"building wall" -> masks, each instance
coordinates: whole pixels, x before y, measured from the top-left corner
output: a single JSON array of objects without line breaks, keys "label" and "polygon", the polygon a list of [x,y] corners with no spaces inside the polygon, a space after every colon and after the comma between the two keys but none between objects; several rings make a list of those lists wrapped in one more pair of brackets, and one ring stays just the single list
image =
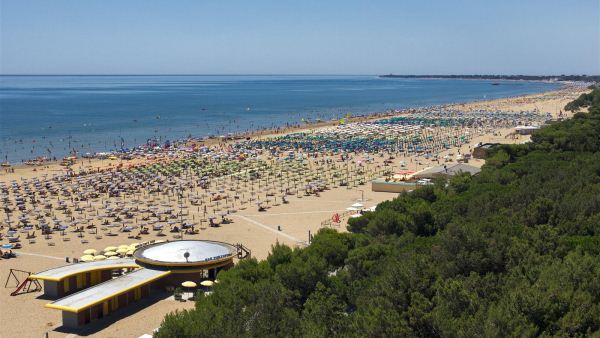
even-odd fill
[{"label": "building wall", "polygon": [[53,281],[45,280],[43,281],[44,289],[44,295],[53,298],[59,298],[98,284],[110,280],[112,277],[112,270],[97,270],[95,271],[86,272],[69,277],[59,281]]},{"label": "building wall", "polygon": [[64,327],[71,328],[77,328],[79,325],[79,317],[78,313],[75,313],[66,311],[62,311],[62,322]]},{"label": "building wall", "polygon": [[[44,296],[50,297],[52,298],[56,298],[60,296],[59,291],[59,283],[54,281],[43,280],[43,284],[44,292]],[[62,283],[60,286],[62,287]]]},{"label": "building wall", "polygon": [[149,296],[150,292],[150,285],[144,285],[109,299],[103,302],[82,310],[77,313],[66,311],[62,311],[63,322],[63,326],[69,328],[75,328],[89,323],[92,321],[109,316],[114,312],[129,305],[129,304],[137,301],[144,297]]},{"label": "building wall", "polygon": [[372,181],[372,191],[377,192],[384,192],[399,193],[403,191],[410,190],[414,190],[417,186],[414,184],[407,183],[405,184],[401,184],[389,182],[381,181]]}]

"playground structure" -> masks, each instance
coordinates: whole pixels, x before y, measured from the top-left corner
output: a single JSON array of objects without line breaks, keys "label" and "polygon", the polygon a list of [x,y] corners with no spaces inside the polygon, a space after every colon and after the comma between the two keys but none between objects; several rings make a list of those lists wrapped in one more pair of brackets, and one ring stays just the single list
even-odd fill
[{"label": "playground structure", "polygon": [[32,274],[28,273],[24,280],[14,277],[20,285],[15,294],[27,287],[28,292],[41,291],[40,279],[44,282],[44,296],[58,299],[46,305],[47,308],[62,310],[63,327],[74,328],[84,325],[96,319],[102,318],[151,294],[152,290],[178,286],[185,281],[191,281],[199,283],[203,280],[215,280],[219,271],[232,267],[234,258],[243,259],[251,256],[249,249],[240,244],[233,245],[221,242],[196,240],[181,240],[172,242],[150,243],[139,246],[134,252],[132,257],[72,264]]},{"label": "playground structure", "polygon": [[[5,283],[5,288],[9,288],[9,282],[14,279],[16,283],[16,289],[9,295],[14,296],[21,294],[41,291],[42,287],[38,280],[30,278],[31,272],[10,268],[9,274]],[[22,276],[26,274],[27,275],[24,279],[23,277],[19,278],[17,274],[21,274]]]}]

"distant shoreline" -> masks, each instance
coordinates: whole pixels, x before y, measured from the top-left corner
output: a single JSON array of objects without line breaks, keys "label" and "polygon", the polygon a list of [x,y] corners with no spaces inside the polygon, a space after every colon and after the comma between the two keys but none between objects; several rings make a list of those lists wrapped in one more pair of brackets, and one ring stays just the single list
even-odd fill
[{"label": "distant shoreline", "polygon": [[163,73],[151,74],[64,74],[0,74],[0,77],[85,77],[89,76],[106,77],[149,76],[147,77],[176,76],[229,76],[233,77],[238,76],[262,76],[266,77],[285,76],[303,77],[320,76],[372,76],[382,78],[405,78],[428,79],[468,79],[491,80],[518,80],[541,81],[559,81],[600,82],[600,75],[503,75],[495,75],[489,74],[485,75],[467,74],[436,75],[432,74],[386,74],[382,75],[372,74],[259,74],[226,74],[228,73],[221,74],[219,73],[195,74],[188,73],[176,74]]},{"label": "distant shoreline", "polygon": [[379,75],[378,77],[383,78],[432,79],[453,79],[476,80],[509,80],[532,81],[570,82],[600,82],[600,75],[524,75],[406,75],[389,74],[385,75]]},{"label": "distant shoreline", "polygon": [[[225,138],[214,137],[210,138],[201,138],[195,137],[187,139],[174,139],[172,144],[184,144],[187,146],[225,146],[242,140],[255,139],[261,139],[282,136],[290,133],[305,132],[311,132],[323,128],[339,125],[340,121],[336,119],[330,120],[318,121],[307,121],[303,123],[292,124],[285,127],[266,128],[237,133],[233,133]],[[405,115],[419,112],[419,111],[435,109],[443,109],[451,107],[456,107],[460,105],[499,101],[510,99],[532,97],[554,93],[558,93],[570,87],[578,87],[564,83],[560,88],[529,94],[518,95],[492,99],[479,99],[469,100],[462,102],[452,102],[438,105],[414,107],[410,108],[399,109],[355,115],[345,118],[345,123],[366,122],[370,122],[394,116]],[[30,166],[22,162],[12,164],[12,168],[19,169],[40,167],[38,166]],[[53,165],[58,165],[61,161],[61,159],[46,161],[42,166]],[[81,158],[78,160],[85,162],[86,160],[97,161],[104,161],[96,157],[90,158]],[[119,151],[106,151],[107,154],[119,154]]]},{"label": "distant shoreline", "polygon": [[[227,133],[223,133],[226,137],[220,138],[217,133],[210,136],[205,136],[179,137],[172,135],[168,135],[166,139],[172,144],[181,144],[212,145],[221,143],[224,141],[238,140],[257,137],[261,138],[293,132],[299,132],[317,128],[332,126],[340,123],[340,117],[336,118],[320,119],[308,119],[302,122],[293,122],[289,121],[284,125],[267,127],[253,128],[250,130]],[[388,117],[394,115],[415,112],[425,109],[438,109],[442,107],[458,104],[463,104],[491,100],[483,96],[483,98],[474,98],[463,100],[453,100],[440,104],[397,107],[385,110],[356,113],[350,116],[341,117],[346,123],[357,122],[364,122]],[[540,92],[511,95],[504,96],[498,99],[505,99],[516,97],[540,94],[564,89],[567,83],[554,83],[558,88],[547,89]],[[13,166],[24,165],[26,166],[25,162],[34,160],[43,156],[21,156],[20,161],[9,159]],[[105,148],[100,151],[89,151],[90,157],[94,157],[100,153],[121,154],[119,150],[109,148]],[[70,156],[67,152],[66,154],[56,154],[57,162],[60,162],[60,158]],[[128,148],[134,149],[145,145],[144,143],[139,142]],[[87,152],[83,151],[78,152],[79,157]]]}]

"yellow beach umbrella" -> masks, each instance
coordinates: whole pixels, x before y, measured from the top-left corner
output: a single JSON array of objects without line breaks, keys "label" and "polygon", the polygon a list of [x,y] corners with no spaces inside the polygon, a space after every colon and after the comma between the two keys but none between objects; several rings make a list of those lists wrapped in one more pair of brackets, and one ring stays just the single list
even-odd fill
[{"label": "yellow beach umbrella", "polygon": [[118,250],[117,249],[117,247],[113,246],[109,246],[107,247],[102,251],[107,252]]},{"label": "yellow beach umbrella", "polygon": [[128,249],[129,247],[129,245],[128,245],[122,244],[124,245],[120,245],[119,244],[118,249],[122,249],[123,248]]},{"label": "yellow beach umbrella", "polygon": [[111,260],[115,260],[120,258],[117,256],[111,256],[106,259]]},{"label": "yellow beach umbrella", "polygon": [[181,284],[181,285],[186,288],[191,289],[189,288],[194,288],[198,285],[195,282],[191,281],[186,281]]},{"label": "yellow beach umbrella", "polygon": [[94,256],[87,254],[89,255],[85,255],[80,257],[80,261],[85,262],[90,262],[94,260]]},{"label": "yellow beach umbrella", "polygon": [[129,247],[136,248],[141,244],[136,242],[131,244],[130,243]]},{"label": "yellow beach umbrella", "polygon": [[127,248],[120,248],[115,252],[119,254],[124,254],[128,252],[129,250],[128,246]]},{"label": "yellow beach umbrella", "polygon": [[104,256],[108,257],[112,256],[116,256],[118,254],[114,251],[107,251],[109,252],[105,252],[104,255]]},{"label": "yellow beach umbrella", "polygon": [[209,280],[205,280],[200,283],[202,286],[209,287],[213,286],[214,282],[213,282]]},{"label": "yellow beach umbrella", "polygon": [[97,252],[97,250],[93,249],[87,249],[83,251],[84,255],[95,255]]},{"label": "yellow beach umbrella", "polygon": [[95,255],[93,259],[96,261],[103,260],[107,259],[106,258],[106,256],[102,255],[97,255],[96,257]]},{"label": "yellow beach umbrella", "polygon": [[197,286],[197,284],[195,282],[191,281],[186,281],[181,284],[184,287],[189,288],[193,288]]},{"label": "yellow beach umbrella", "polygon": [[129,250],[131,251],[127,251],[126,254],[128,256],[132,256],[134,252],[133,250]]}]

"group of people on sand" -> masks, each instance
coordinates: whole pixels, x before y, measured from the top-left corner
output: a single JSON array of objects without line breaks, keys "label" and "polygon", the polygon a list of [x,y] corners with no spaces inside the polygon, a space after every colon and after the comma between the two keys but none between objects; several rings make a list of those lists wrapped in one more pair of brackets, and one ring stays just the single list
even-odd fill
[{"label": "group of people on sand", "polygon": [[0,248],[0,258],[4,259],[15,258],[16,258],[16,254],[10,249],[7,251],[2,251]]},{"label": "group of people on sand", "polygon": [[478,111],[466,113],[454,108],[412,110],[408,113],[390,113],[387,119],[374,122],[349,122],[313,131],[253,139],[236,139],[231,142],[200,145],[187,142],[173,142],[167,147],[158,146],[134,149],[114,156],[133,160],[126,166],[120,161],[109,167],[75,170],[0,183],[0,231],[5,224],[10,228],[6,235],[13,238],[20,232],[39,229],[48,240],[54,232],[77,232],[82,241],[86,234],[114,236],[120,231],[136,239],[155,231],[160,235],[163,228],[175,233],[198,234],[197,225],[204,231],[203,223],[213,227],[234,222],[228,216],[253,205],[262,213],[272,206],[289,203],[290,197],[315,196],[329,188],[362,185],[392,168],[396,158],[403,157],[399,168],[410,163],[421,164],[419,157],[431,164],[440,162],[439,153],[469,143],[475,135],[523,123],[541,123],[548,119],[548,114],[529,112]]}]

